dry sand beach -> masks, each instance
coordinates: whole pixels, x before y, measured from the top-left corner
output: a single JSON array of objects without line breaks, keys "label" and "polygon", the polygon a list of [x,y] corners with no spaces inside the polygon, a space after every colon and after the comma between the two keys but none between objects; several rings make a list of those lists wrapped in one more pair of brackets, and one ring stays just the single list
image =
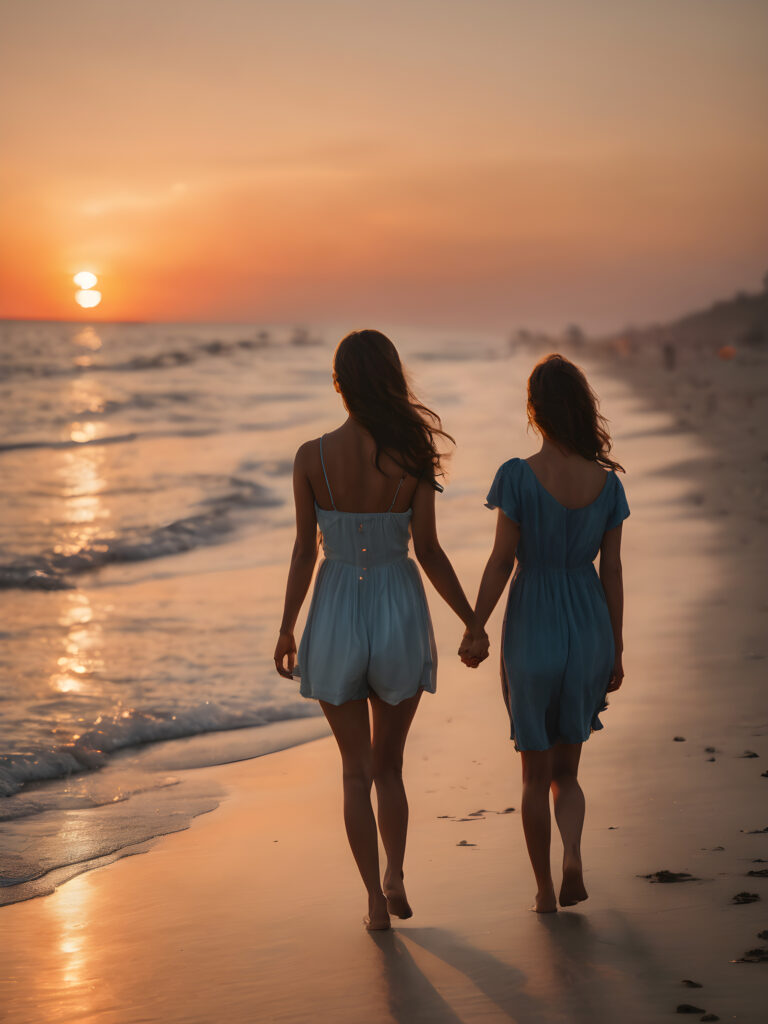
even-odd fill
[{"label": "dry sand beach", "polygon": [[[766,661],[766,514],[765,351],[742,348],[724,362],[711,344],[698,351],[683,345],[674,371],[664,369],[661,350],[578,352],[614,427],[616,457],[627,466],[626,488],[633,515],[625,526],[626,680],[584,751],[582,776],[588,803],[584,849],[588,903],[547,917],[528,912],[534,890],[519,818],[520,767],[509,740],[497,669],[500,613],[492,620],[492,658],[473,673],[454,655],[462,630],[431,590],[429,594],[440,655],[438,694],[424,698],[405,754],[412,822],[405,870],[415,917],[376,937],[363,931],[364,895],[343,834],[339,758],[331,737],[238,763],[195,769],[192,774],[225,794],[217,810],[105,867],[78,875],[49,895],[0,909],[0,1019],[9,1024],[168,1022],[497,1022],[645,1022],[673,1020],[681,1003],[701,1010],[684,1018],[759,1023],[768,1008],[768,964],[736,961],[755,948],[768,949],[768,724],[764,696]],[[493,516],[482,508],[485,492],[499,462],[534,450],[523,424],[523,379],[509,379],[499,358],[454,365],[457,402],[444,416],[460,443],[450,468],[453,498],[441,521],[442,540],[473,597],[493,530]],[[254,577],[235,568],[196,585],[233,587],[244,601],[274,602],[277,625],[285,568],[276,564]],[[669,885],[644,877],[662,870],[693,876]]]}]

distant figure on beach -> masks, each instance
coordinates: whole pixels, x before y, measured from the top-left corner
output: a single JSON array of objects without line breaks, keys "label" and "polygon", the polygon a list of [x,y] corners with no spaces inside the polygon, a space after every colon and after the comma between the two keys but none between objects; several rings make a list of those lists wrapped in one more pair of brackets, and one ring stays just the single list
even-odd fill
[{"label": "distant figure on beach", "polygon": [[[528,420],[543,440],[540,451],[526,459],[512,458],[499,467],[487,498],[487,507],[498,510],[495,542],[483,574],[476,605],[476,631],[486,623],[513,572],[503,629],[501,669],[503,694],[511,722],[511,737],[522,758],[522,822],[537,886],[534,910],[553,913],[557,906],[550,866],[550,788],[564,849],[560,906],[571,906],[588,898],[583,879],[580,845],[586,803],[577,776],[582,744],[601,724],[597,715],[606,707],[605,694],[619,689],[623,678],[622,653],[623,584],[620,551],[622,522],[630,513],[617,471],[623,468],[609,457],[611,440],[595,396],[580,368],[556,353],[539,361],[528,378]],[[465,638],[458,653],[473,668],[486,648]],[[600,552],[599,578],[593,563]]]},{"label": "distant figure on beach", "polygon": [[[318,700],[338,743],[342,761],[345,823],[349,842],[368,895],[367,929],[389,929],[391,915],[406,919],[413,915],[405,891],[403,866],[409,813],[401,770],[406,738],[423,691],[435,692],[437,659],[430,615],[418,567],[408,556],[409,537],[413,538],[415,555],[434,587],[465,624],[475,660],[487,657],[488,641],[439,542],[435,522],[435,493],[442,490],[439,439],[453,440],[441,429],[440,417],[417,401],[408,385],[397,350],[388,338],[374,329],[350,332],[336,348],[332,380],[349,416],[340,427],[302,445],[295,456],[294,483],[297,530],[288,578],[283,618],[274,657],[278,673],[286,678],[301,677],[301,695]],[[293,628],[309,587],[318,553],[318,525],[325,557],[321,564],[297,658]],[[376,788],[379,831],[387,859],[383,879],[380,875],[377,828],[371,801],[372,782]]]}]

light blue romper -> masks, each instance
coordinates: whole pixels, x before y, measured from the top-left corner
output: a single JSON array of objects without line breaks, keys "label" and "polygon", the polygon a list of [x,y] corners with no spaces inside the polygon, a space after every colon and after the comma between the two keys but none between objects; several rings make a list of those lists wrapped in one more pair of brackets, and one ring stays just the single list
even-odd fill
[{"label": "light blue romper", "polygon": [[325,556],[318,571],[306,625],[300,642],[294,675],[301,678],[301,695],[338,705],[350,700],[367,699],[371,690],[392,706],[424,689],[435,693],[437,654],[427,600],[417,565],[408,555],[412,509],[397,513],[392,511],[402,483],[401,479],[389,510],[381,513],[351,513],[336,509],[325,466],[321,438],[320,453],[324,476],[333,508],[327,511],[314,503]]},{"label": "light blue romper", "polygon": [[606,707],[605,697],[614,661],[614,639],[604,591],[594,565],[605,532],[621,523],[630,513],[621,482],[615,472],[607,473],[602,492],[592,503],[576,510],[564,507],[542,486],[528,462],[514,457],[499,468],[487,498],[487,508],[499,508],[521,528],[516,567],[510,587],[503,631],[502,681],[511,722],[511,735],[517,750],[546,750],[556,742],[577,743],[586,741],[592,731],[603,728],[597,714]]}]

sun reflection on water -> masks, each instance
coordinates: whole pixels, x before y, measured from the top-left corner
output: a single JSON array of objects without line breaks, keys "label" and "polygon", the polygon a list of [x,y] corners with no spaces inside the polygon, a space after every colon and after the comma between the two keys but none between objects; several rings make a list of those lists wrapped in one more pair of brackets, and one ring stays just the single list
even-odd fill
[{"label": "sun reflection on water", "polygon": [[[57,524],[58,541],[53,548],[57,556],[87,560],[103,547],[108,535],[105,528],[111,513],[102,496],[107,484],[106,477],[108,454],[101,446],[84,445],[63,451],[57,465],[58,489],[57,507],[51,510],[51,520]],[[103,667],[102,653],[103,633],[99,617],[95,615],[87,591],[77,590],[66,595],[62,602],[59,623],[63,628],[62,648],[50,677],[50,688],[60,694],[91,694],[98,690],[98,673]],[[70,381],[66,404],[71,409],[98,411],[106,407],[103,392],[97,381]],[[69,438],[80,443],[97,437],[97,424],[91,421],[74,421],[69,424]],[[101,343],[93,329],[85,328],[74,337],[79,343],[96,349]]]},{"label": "sun reflection on water", "polygon": [[95,329],[91,326],[85,326],[75,333],[72,340],[81,347],[96,351],[102,347],[102,341]]},{"label": "sun reflection on water", "polygon": [[82,423],[78,422],[71,423],[71,440],[81,443],[93,440],[96,436],[96,425],[92,422]]},{"label": "sun reflection on water", "polygon": [[[80,378],[71,383],[69,399],[73,408],[77,409],[82,413],[99,414],[103,412],[106,406],[106,401],[100,383],[91,378]],[[78,426],[73,423],[72,427]]]},{"label": "sun reflection on water", "polygon": [[82,987],[86,978],[89,955],[88,942],[88,914],[90,898],[92,894],[89,876],[85,873],[72,879],[66,884],[58,889],[50,905],[55,915],[59,929],[57,947],[60,954],[61,982],[67,988]]},{"label": "sun reflection on water", "polygon": [[[72,337],[72,342],[82,349],[86,349],[89,352],[96,352],[102,348],[102,340],[92,326],[85,326],[76,332]],[[75,365],[82,367],[90,366],[93,362],[91,355],[84,353],[76,355],[74,361]]]},{"label": "sun reflection on water", "polygon": [[64,653],[57,658],[57,668],[50,678],[51,688],[60,693],[93,693],[97,685],[95,678],[104,665],[101,653],[103,638],[102,626],[94,617],[92,605],[87,593],[82,591],[74,591],[66,595],[66,601],[58,621],[67,631],[63,639]]},{"label": "sun reflection on water", "polygon": [[[107,455],[104,449],[99,446],[84,445],[64,451],[58,469],[58,475],[61,481],[60,488],[64,503],[62,519],[66,525],[66,534],[54,549],[56,554],[69,555],[85,550],[104,532],[104,522],[110,518],[110,512],[103,502],[101,495],[106,486],[105,474]],[[69,432],[70,439],[80,443],[92,440],[97,436],[97,424],[91,421],[70,423]],[[90,401],[95,402],[102,399],[91,394]]]}]

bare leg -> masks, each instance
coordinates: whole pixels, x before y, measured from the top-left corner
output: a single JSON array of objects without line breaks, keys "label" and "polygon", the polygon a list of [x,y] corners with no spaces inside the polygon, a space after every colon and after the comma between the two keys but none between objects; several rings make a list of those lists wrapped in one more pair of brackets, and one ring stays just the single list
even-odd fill
[{"label": "bare leg", "polygon": [[408,821],[408,805],[402,775],[403,754],[407,735],[423,691],[419,690],[417,694],[395,706],[389,705],[373,693],[370,698],[373,718],[373,778],[377,794],[379,830],[388,859],[383,881],[383,887],[390,913],[401,918],[412,917],[412,912],[405,893],[403,868]]},{"label": "bare leg", "polygon": [[540,751],[521,751],[523,780],[522,805],[522,820],[527,847],[537,884],[537,891],[534,909],[540,913],[554,912],[557,908],[550,866],[550,847],[551,825],[549,802],[549,792],[552,779],[552,750]]},{"label": "bare leg", "polygon": [[561,906],[571,906],[588,898],[583,879],[580,845],[585,813],[585,799],[577,778],[578,768],[582,745],[558,743],[553,749],[553,768],[552,789],[556,822],[562,838],[564,850],[563,863],[563,877],[559,900]]},{"label": "bare leg", "polygon": [[345,825],[350,846],[368,894],[368,916],[365,923],[370,930],[387,929],[390,923],[384,895],[380,884],[377,829],[371,802],[372,766],[371,741],[368,701],[356,700],[337,706],[321,701],[321,706],[337,741],[342,758]]}]

